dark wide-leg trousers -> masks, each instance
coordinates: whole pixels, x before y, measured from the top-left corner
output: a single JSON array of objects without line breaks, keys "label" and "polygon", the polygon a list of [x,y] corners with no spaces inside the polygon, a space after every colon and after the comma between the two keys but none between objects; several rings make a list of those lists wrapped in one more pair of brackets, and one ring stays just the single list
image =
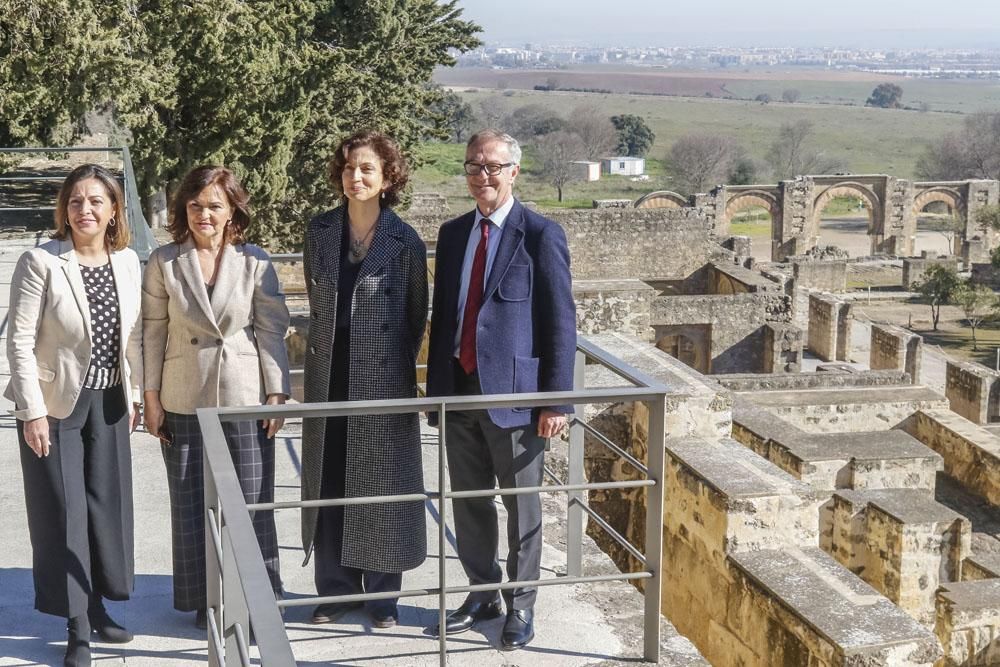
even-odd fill
[{"label": "dark wide-leg trousers", "polygon": [[[502,428],[495,425],[486,411],[448,412],[446,422],[446,452],[452,491],[492,489],[498,484],[501,489],[540,486],[542,482],[545,439],[537,436],[537,427],[534,423],[518,428]],[[502,573],[498,560],[498,515],[493,497],[453,499],[458,557],[472,585],[502,582]],[[535,580],[539,579],[542,542],[542,521],[541,502],[538,494],[502,495],[502,501],[507,511],[508,580]],[[508,610],[532,609],[537,595],[536,587],[521,587],[501,592]],[[455,363],[456,395],[474,395],[480,393],[478,376],[465,374]],[[496,592],[469,593],[469,599],[484,602],[494,599]]]},{"label": "dark wide-leg trousers", "polygon": [[[171,511],[174,608],[180,611],[193,611],[206,608],[207,602],[203,450],[204,444],[197,416],[165,412],[166,425],[173,437],[172,445],[160,444],[167,472]],[[246,503],[273,503],[275,464],[274,439],[268,439],[264,429],[258,421],[222,422],[224,432]],[[273,511],[251,511],[251,519],[275,596],[282,596],[276,525]]]},{"label": "dark wide-leg trousers", "polygon": [[17,427],[30,539],[33,552],[33,572],[36,609],[44,613],[70,618],[86,613],[91,594],[114,600],[128,600],[134,584],[134,554],[133,505],[128,410],[121,385],[101,390],[83,389],[71,414],[65,419],[49,418],[50,454],[40,459],[25,442],[23,421],[18,420]]}]

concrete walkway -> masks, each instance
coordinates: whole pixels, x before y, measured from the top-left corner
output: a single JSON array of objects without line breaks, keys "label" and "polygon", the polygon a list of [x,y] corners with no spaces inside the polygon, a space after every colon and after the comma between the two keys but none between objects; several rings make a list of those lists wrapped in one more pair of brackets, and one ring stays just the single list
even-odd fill
[{"label": "concrete walkway", "polygon": [[[133,642],[123,646],[95,645],[95,665],[172,666],[206,664],[207,638],[193,626],[193,615],[172,610],[169,510],[164,468],[156,440],[141,431],[132,438],[136,520],[136,589],[130,602],[108,604],[111,615],[137,634]],[[587,586],[553,586],[541,588],[536,611],[536,639],[526,650],[507,654],[496,649],[503,620],[491,621],[449,641],[450,665],[530,665],[561,666],[634,664],[642,660],[642,597],[631,585],[617,582]],[[0,420],[0,519],[0,665],[62,665],[66,621],[34,611],[29,544],[14,418],[4,415]],[[399,626],[388,630],[374,630],[364,612],[355,612],[334,625],[312,626],[307,622],[312,607],[289,608],[285,622],[298,665],[438,665],[438,644],[424,629],[437,623],[436,597],[403,599]],[[289,597],[313,596],[312,566],[302,567],[298,511],[288,510],[277,513],[283,579]],[[277,439],[276,499],[280,501],[299,498],[299,423],[290,423]],[[565,568],[564,496],[545,496],[546,517],[542,577],[558,576]],[[661,624],[662,665],[707,665],[692,645],[663,620]],[[430,506],[428,516],[429,561],[404,577],[404,588],[437,586],[437,514]],[[6,331],[9,280],[19,253],[35,244],[32,240],[0,241],[0,321]],[[436,488],[437,433],[425,427],[424,459],[427,488]],[[616,571],[608,558],[589,540],[585,546],[585,574],[606,574]],[[466,581],[454,553],[454,539],[449,531],[447,578],[458,585]],[[0,387],[6,386],[9,373],[5,355],[0,355]],[[5,415],[10,404],[3,402],[0,408]],[[449,602],[457,607],[462,596]]]}]

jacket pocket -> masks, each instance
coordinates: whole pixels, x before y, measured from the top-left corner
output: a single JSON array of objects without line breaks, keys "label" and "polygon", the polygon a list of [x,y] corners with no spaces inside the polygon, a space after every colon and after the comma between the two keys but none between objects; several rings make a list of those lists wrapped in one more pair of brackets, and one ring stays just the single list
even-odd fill
[{"label": "jacket pocket", "polygon": [[[514,366],[513,389],[514,393],[532,393],[538,391],[539,358],[535,357],[521,357],[519,356],[514,358]],[[524,412],[533,410],[535,408],[527,407],[511,408],[515,411]]]},{"label": "jacket pocket", "polygon": [[37,370],[38,376],[40,381],[49,382],[54,381],[55,377],[55,371],[47,367],[38,364]]},{"label": "jacket pocket", "polygon": [[526,264],[510,264],[498,287],[498,294],[501,300],[512,302],[528,300],[531,292],[531,275],[530,266]]}]

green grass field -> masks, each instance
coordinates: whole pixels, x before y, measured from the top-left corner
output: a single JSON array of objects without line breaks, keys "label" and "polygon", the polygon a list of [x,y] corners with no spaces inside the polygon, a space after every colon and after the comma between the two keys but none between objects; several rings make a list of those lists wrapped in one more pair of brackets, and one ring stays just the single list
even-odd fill
[{"label": "green grass field", "polygon": [[[595,106],[609,116],[628,113],[642,116],[657,135],[647,159],[648,182],[606,177],[595,183],[574,183],[565,188],[563,206],[590,206],[594,198],[636,198],[657,189],[673,189],[662,164],[674,140],[691,133],[729,135],[741,143],[753,158],[762,163],[782,124],[803,119],[813,122],[815,147],[827,155],[841,159],[852,173],[884,173],[903,178],[915,178],[916,163],[928,142],[960,127],[963,112],[1000,108],[1000,86],[994,82],[901,80],[906,104],[928,103],[930,111],[873,109],[862,106],[876,83],[872,81],[826,80],[817,72],[818,80],[783,79],[773,73],[757,78],[734,78],[725,82],[726,91],[749,98],[764,92],[779,100],[784,89],[795,88],[803,94],[796,104],[756,102],[715,98],[522,90],[466,89],[451,83],[477,110],[482,100],[493,100],[509,111],[528,104],[540,104],[564,115],[577,106]],[[426,144],[419,153],[424,162],[414,175],[415,190],[443,193],[461,211],[468,203],[461,171],[462,145]],[[526,143],[524,170],[517,186],[520,197],[545,205],[557,205],[555,189],[543,183],[532,167],[533,147]]]}]

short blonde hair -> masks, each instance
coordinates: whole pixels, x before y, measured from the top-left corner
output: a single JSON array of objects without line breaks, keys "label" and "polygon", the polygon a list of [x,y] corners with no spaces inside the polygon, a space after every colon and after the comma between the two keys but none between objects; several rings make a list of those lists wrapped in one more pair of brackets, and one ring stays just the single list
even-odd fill
[{"label": "short blonde hair", "polygon": [[110,251],[119,251],[129,246],[131,239],[131,235],[124,204],[124,192],[116,177],[106,168],[93,164],[85,164],[75,168],[62,183],[57,197],[55,213],[55,231],[51,234],[51,238],[62,240],[71,239],[71,231],[68,220],[67,210],[70,196],[75,185],[83,180],[94,179],[101,182],[112,201],[114,225],[109,224],[105,233],[105,242]]}]

